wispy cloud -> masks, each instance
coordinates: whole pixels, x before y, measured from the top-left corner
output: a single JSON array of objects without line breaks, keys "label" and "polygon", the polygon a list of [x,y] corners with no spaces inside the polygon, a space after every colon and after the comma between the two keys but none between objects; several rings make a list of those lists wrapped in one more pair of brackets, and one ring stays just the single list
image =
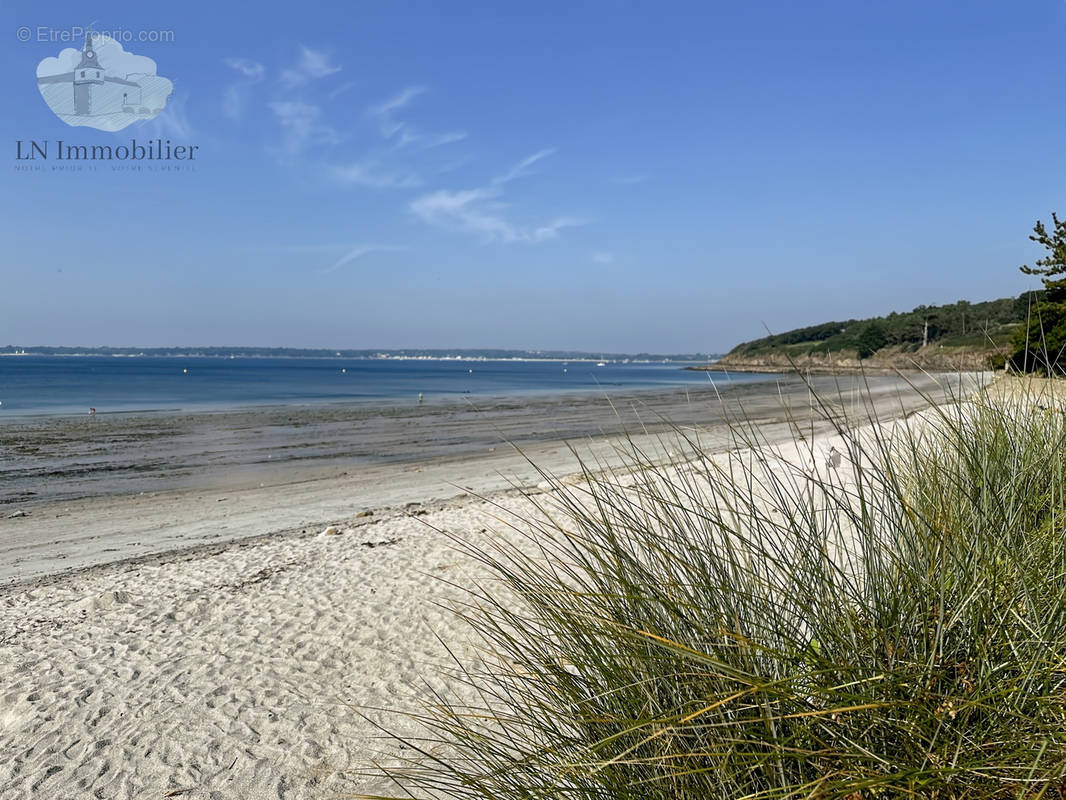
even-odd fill
[{"label": "wispy cloud", "polygon": [[168,102],[165,109],[153,119],[146,124],[151,136],[178,138],[188,138],[193,135],[193,129],[188,118],[186,107],[188,95],[175,93]]},{"label": "wispy cloud", "polygon": [[460,141],[466,138],[467,134],[461,131],[455,131],[443,133],[426,133],[419,130],[409,123],[397,118],[397,113],[409,107],[414,99],[426,92],[425,86],[410,86],[384,101],[367,109],[367,115],[376,122],[382,138],[389,140],[395,149],[408,148],[416,145],[419,149],[426,149]]},{"label": "wispy cloud", "polygon": [[404,89],[400,92],[382,103],[367,109],[367,114],[377,120],[381,134],[385,138],[390,138],[405,129],[406,124],[394,119],[394,113],[408,106],[414,98],[425,92],[425,87],[412,86]]},{"label": "wispy cloud", "polygon": [[415,199],[410,206],[410,211],[426,222],[440,227],[472,233],[481,236],[486,240],[507,243],[536,243],[554,239],[563,228],[585,224],[583,220],[572,217],[562,217],[537,225],[520,225],[506,218],[501,212],[501,204],[494,202],[499,193],[494,189],[488,187],[457,191],[438,190]]},{"label": "wispy cloud", "polygon": [[539,161],[552,155],[556,152],[555,148],[546,148],[532,154],[519,162],[502,174],[493,179],[492,184],[499,184],[506,183],[529,174],[529,168]]},{"label": "wispy cloud", "polygon": [[648,180],[648,176],[641,174],[634,174],[632,175],[625,175],[617,177],[613,180],[616,184],[625,185],[632,185],[642,183]]},{"label": "wispy cloud", "polygon": [[321,270],[319,274],[328,274],[334,272],[339,269],[370,254],[377,252],[392,252],[404,250],[405,248],[393,245],[369,244],[361,244],[350,248],[338,259],[330,265]]},{"label": "wispy cloud", "polygon": [[416,145],[418,149],[428,149],[461,141],[467,138],[467,133],[462,131],[455,131],[438,134],[411,134],[409,133],[398,142],[398,146]]},{"label": "wispy cloud", "polygon": [[293,88],[302,85],[313,79],[320,79],[340,71],[343,67],[329,63],[329,54],[325,51],[313,49],[300,44],[300,57],[294,65],[281,71],[281,81],[286,88]]},{"label": "wispy cloud", "polygon": [[[311,148],[334,145],[343,140],[340,131],[328,121],[324,109],[321,90],[316,91],[309,87],[298,95],[282,94],[282,99],[276,99],[266,104],[281,128],[281,143],[268,149],[283,163],[295,163],[298,157]],[[280,72],[281,89],[293,89],[340,72],[343,67],[332,62],[327,50],[317,50],[301,44],[296,62]],[[234,59],[229,66],[250,77],[258,74],[257,63]],[[238,94],[226,99],[239,100]]]},{"label": "wispy cloud", "polygon": [[613,263],[615,259],[614,255],[611,252],[599,251],[592,254],[592,259],[595,263],[603,265],[608,265]]},{"label": "wispy cloud", "polygon": [[420,185],[422,181],[416,173],[407,169],[388,169],[373,159],[369,159],[344,165],[334,165],[329,168],[330,174],[336,179],[343,183],[353,184],[373,188],[411,188]]},{"label": "wispy cloud", "polygon": [[265,77],[266,71],[265,66],[257,62],[244,58],[235,57],[225,59],[225,63],[230,67],[252,81],[257,81],[261,80]]},{"label": "wispy cloud", "polygon": [[446,229],[471,233],[479,236],[485,240],[503,243],[537,243],[555,239],[563,229],[587,224],[587,220],[574,216],[560,216],[545,222],[534,222],[516,219],[503,197],[505,185],[522,177],[532,174],[531,167],[557,152],[555,148],[543,148],[522,159],[491,180],[488,186],[456,191],[440,190],[423,195],[412,201],[409,208],[412,213],[429,224]]},{"label": "wispy cloud", "polygon": [[331,179],[349,185],[380,189],[393,189],[412,188],[424,183],[419,171],[424,168],[434,171],[424,161],[416,162],[413,157],[415,153],[460,141],[467,137],[465,132],[426,133],[418,130],[408,122],[399,118],[399,114],[410,106],[415,99],[426,91],[423,86],[410,86],[381,102],[366,109],[365,116],[376,128],[384,143],[347,162],[335,162],[325,166],[326,173]]},{"label": "wispy cloud", "polygon": [[282,154],[290,157],[300,153],[308,146],[320,144],[333,144],[340,140],[337,131],[323,121],[321,108],[315,105],[299,101],[279,101],[268,104],[283,130]]},{"label": "wispy cloud", "polygon": [[227,58],[224,63],[241,76],[227,87],[223,96],[223,113],[232,119],[237,120],[242,119],[249,105],[251,89],[253,85],[262,81],[266,74],[265,66],[257,62],[243,58]]},{"label": "wispy cloud", "polygon": [[327,99],[333,100],[340,95],[348,91],[356,86],[355,81],[349,81],[332,90],[327,95]]}]

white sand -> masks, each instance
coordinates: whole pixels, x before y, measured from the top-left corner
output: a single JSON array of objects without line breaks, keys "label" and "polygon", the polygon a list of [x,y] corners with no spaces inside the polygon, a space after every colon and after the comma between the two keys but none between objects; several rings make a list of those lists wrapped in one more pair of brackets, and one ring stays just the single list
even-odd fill
[{"label": "white sand", "polygon": [[437,528],[477,541],[499,529],[499,506],[530,514],[527,498],[511,489],[484,500],[466,497],[435,505],[338,520],[331,531],[234,544],[220,551],[168,556],[147,562],[99,567],[33,588],[21,588],[1,599],[0,664],[8,677],[0,701],[0,796],[15,798],[318,798],[343,793],[384,793],[389,784],[364,775],[377,751],[390,748],[355,709],[407,707],[421,680],[434,680],[433,664],[445,663],[437,635],[461,649],[465,630],[439,605],[475,580],[480,569],[456,551]]},{"label": "white sand", "polygon": [[[341,522],[339,535],[282,538],[161,563],[100,568],[48,586],[15,592],[0,601],[4,623],[0,635],[0,661],[6,678],[0,703],[0,796],[7,798],[133,798],[175,796],[194,798],[305,798],[388,787],[347,773],[368,768],[375,732],[350,706],[394,706],[442,655],[433,632],[453,641],[460,637],[450,616],[430,601],[445,599],[450,588],[436,577],[468,582],[473,567],[424,522],[463,534],[475,534],[486,526],[484,503],[464,499],[414,518],[399,514]],[[517,506],[523,498],[510,494],[499,499]]]}]

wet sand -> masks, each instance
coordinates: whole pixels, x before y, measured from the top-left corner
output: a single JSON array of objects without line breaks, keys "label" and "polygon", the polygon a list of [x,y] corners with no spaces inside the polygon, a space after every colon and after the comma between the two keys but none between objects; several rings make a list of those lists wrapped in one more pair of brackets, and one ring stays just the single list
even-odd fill
[{"label": "wet sand", "polygon": [[[641,392],[604,396],[566,396],[377,408],[333,406],[282,407],[195,414],[131,414],[70,418],[15,418],[0,425],[0,586],[95,564],[255,536],[298,533],[360,511],[436,501],[472,491],[480,493],[538,479],[526,458],[561,475],[575,468],[565,442],[594,438],[604,458],[610,458],[610,437],[622,434],[653,435],[673,425],[700,429],[704,445],[713,449],[727,446],[726,418],[740,413],[770,433],[787,433],[790,415],[809,418],[809,388],[795,376],[774,381],[695,390]],[[869,377],[869,389],[882,415],[895,415],[922,406],[926,401],[900,377]],[[854,403],[861,378],[814,378],[815,389],[847,406]],[[907,379],[940,398],[959,376],[917,377]]]}]

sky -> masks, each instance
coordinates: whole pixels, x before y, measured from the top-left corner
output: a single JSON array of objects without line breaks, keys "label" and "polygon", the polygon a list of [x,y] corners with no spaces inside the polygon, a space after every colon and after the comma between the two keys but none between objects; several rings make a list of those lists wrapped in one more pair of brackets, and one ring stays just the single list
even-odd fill
[{"label": "sky", "polygon": [[[1015,296],[1035,284],[1016,268],[1042,255],[1028,237],[1035,221],[1066,212],[1066,100],[1066,2],[1062,0],[967,0],[696,2],[367,1],[234,4],[0,0],[4,192],[0,192],[0,345],[219,345],[374,348],[495,347],[623,352],[723,352],[741,341],[807,324],[908,310],[918,305]],[[37,64],[83,42],[72,33],[87,26],[115,34],[127,52],[152,59],[174,90],[162,114],[114,132],[69,126],[53,113],[37,88]],[[120,145],[157,138],[198,149],[181,171],[131,171],[128,162],[103,162],[80,172],[20,169],[16,142]]]}]

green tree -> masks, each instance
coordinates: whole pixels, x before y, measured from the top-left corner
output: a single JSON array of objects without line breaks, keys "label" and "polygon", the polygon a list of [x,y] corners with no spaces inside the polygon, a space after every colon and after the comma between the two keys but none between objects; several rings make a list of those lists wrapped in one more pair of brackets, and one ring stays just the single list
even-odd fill
[{"label": "green tree", "polygon": [[1060,276],[1066,275],[1066,219],[1060,220],[1053,211],[1052,216],[1053,228],[1049,231],[1042,221],[1037,221],[1030,239],[1046,248],[1050,254],[1036,261],[1034,266],[1023,265],[1019,268],[1025,274],[1042,276],[1043,292],[1033,295],[1028,321],[1015,334],[1012,340],[1013,352],[1010,363],[1017,369],[1027,371],[1040,371],[1049,375],[1066,373],[1066,278]]},{"label": "green tree", "polygon": [[884,329],[882,325],[876,322],[871,322],[860,332],[857,342],[858,356],[861,360],[867,358],[886,345],[887,341]]}]

